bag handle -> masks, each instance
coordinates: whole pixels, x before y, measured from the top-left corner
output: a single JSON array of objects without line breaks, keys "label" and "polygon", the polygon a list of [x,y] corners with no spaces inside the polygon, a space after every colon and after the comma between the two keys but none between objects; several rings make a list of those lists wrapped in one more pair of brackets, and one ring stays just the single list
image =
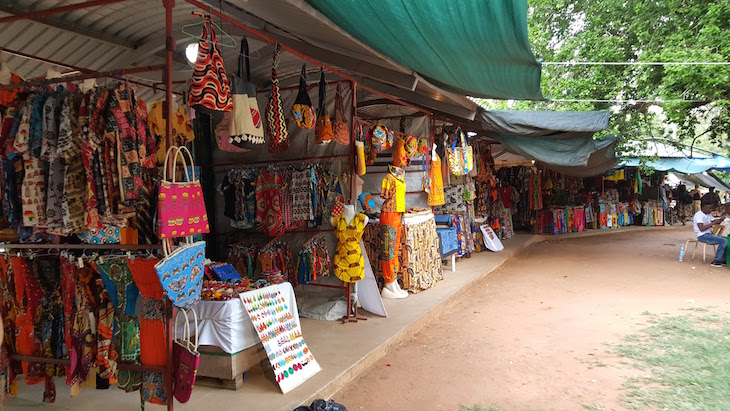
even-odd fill
[{"label": "bag handle", "polygon": [[[199,328],[197,312],[192,308],[188,310],[178,308],[175,318],[174,336],[173,341],[177,341],[178,318],[180,318],[181,312],[184,316],[184,333],[181,345],[183,345],[190,351],[196,352],[199,346],[198,331]],[[190,318],[187,312],[192,312],[194,322],[195,336],[195,343],[192,342],[192,336],[190,326]]]},{"label": "bag handle", "polygon": [[320,70],[319,94],[319,104],[317,116],[324,115],[326,111],[326,81],[324,72],[322,67]]},{"label": "bag handle", "polygon": [[344,103],[342,93],[341,85],[338,81],[336,88],[335,105],[335,121],[341,122],[345,122],[344,111]]},{"label": "bag handle", "polygon": [[239,79],[243,79],[243,68],[245,63],[246,73],[248,73],[248,55],[249,51],[248,48],[248,44],[246,38],[244,37],[241,42],[241,46],[240,51],[238,58],[238,65],[236,75]]},{"label": "bag handle", "polygon": [[183,337],[185,340],[189,340],[190,335],[189,322],[189,318],[186,310],[178,308],[175,318],[175,324],[173,332],[173,341],[178,341],[177,329],[178,331],[178,319],[181,313],[184,315],[184,332]]}]

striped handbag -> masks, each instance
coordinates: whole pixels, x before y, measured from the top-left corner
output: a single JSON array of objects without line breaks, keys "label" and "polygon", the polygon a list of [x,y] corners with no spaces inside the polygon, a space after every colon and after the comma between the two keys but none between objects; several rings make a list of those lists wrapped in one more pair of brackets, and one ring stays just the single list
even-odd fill
[{"label": "striped handbag", "polygon": [[277,43],[273,59],[272,76],[272,88],[266,108],[265,107],[267,133],[270,139],[270,145],[269,150],[273,152],[282,152],[281,148],[286,147],[287,150],[289,137],[286,122],[286,117],[284,113],[277,73],[277,68],[279,60],[279,56],[281,45]]},{"label": "striped handbag", "polygon": [[233,107],[230,85],[228,80],[220,53],[215,32],[209,16],[203,16],[204,21],[203,30],[201,36],[204,40],[199,42],[198,54],[192,78],[189,95],[189,106],[212,115],[217,115],[219,121],[221,116],[220,112],[231,111]]}]

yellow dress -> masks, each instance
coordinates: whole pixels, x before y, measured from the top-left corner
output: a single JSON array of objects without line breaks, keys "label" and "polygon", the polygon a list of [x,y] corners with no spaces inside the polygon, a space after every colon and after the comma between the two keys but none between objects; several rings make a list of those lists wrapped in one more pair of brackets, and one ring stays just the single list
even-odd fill
[{"label": "yellow dress", "polygon": [[338,242],[334,259],[334,270],[335,276],[344,282],[349,283],[354,283],[364,278],[364,260],[360,245],[360,241],[364,232],[366,215],[358,212],[348,225],[347,218],[343,215],[333,217],[335,232]]}]

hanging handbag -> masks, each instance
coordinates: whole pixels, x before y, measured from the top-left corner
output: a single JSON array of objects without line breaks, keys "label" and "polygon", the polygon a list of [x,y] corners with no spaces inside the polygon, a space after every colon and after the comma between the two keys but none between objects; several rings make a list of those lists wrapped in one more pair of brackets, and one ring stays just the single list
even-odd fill
[{"label": "hanging handbag", "polygon": [[[458,176],[462,176],[467,174],[473,169],[473,154],[472,147],[467,145],[464,134],[459,127],[452,138],[452,145],[448,157],[451,174]],[[458,139],[460,142],[460,147],[455,146]]]},{"label": "hanging handbag", "polygon": [[[245,68],[246,82],[245,80],[246,93],[248,97],[248,104],[251,116],[247,117],[246,132],[248,136],[248,143],[258,145],[264,143],[264,131],[260,112],[257,99],[256,87],[251,81],[249,55],[249,48],[247,39],[244,37],[243,42],[242,40],[245,60]],[[247,122],[249,118],[251,122]]]},{"label": "hanging handbag", "polygon": [[389,132],[388,128],[382,124],[378,124],[372,126],[369,133],[369,138],[371,136],[372,146],[376,153],[382,151],[392,148],[393,142],[393,133]]},{"label": "hanging handbag", "polygon": [[250,144],[264,144],[264,134],[257,102],[256,97],[256,90],[250,80],[249,46],[246,38],[244,37],[241,42],[241,49],[239,55],[237,74],[233,82],[234,115],[231,120],[230,135],[230,143],[241,148],[245,148]]},{"label": "hanging handbag", "polygon": [[186,237],[185,242],[172,251],[172,239],[162,240],[164,258],[155,264],[155,269],[165,294],[176,307],[187,309],[196,305],[201,299],[200,293],[202,286],[206,241],[193,242],[191,237]]},{"label": "hanging handbag", "polygon": [[279,62],[280,44],[277,43],[273,59],[272,74],[272,82],[271,91],[267,105],[265,109],[266,113],[266,129],[272,145],[274,143],[279,144],[288,140],[288,132],[281,97],[281,92],[276,69]]},{"label": "hanging handbag", "polygon": [[291,110],[292,118],[300,128],[309,129],[315,127],[317,115],[312,105],[311,100],[308,94],[306,80],[307,77],[306,66],[307,65],[303,64],[299,81],[299,90],[294,104]]},{"label": "hanging handbag", "polygon": [[332,125],[333,129],[333,140],[338,144],[346,145],[350,143],[350,129],[344,114],[344,104],[341,87],[341,83],[337,83],[336,92],[334,121]]},{"label": "hanging handbag", "polygon": [[366,155],[364,137],[363,132],[363,128],[362,124],[358,122],[355,126],[355,140],[356,162],[356,171],[357,175],[362,176],[366,174]]},{"label": "hanging handbag", "polygon": [[[169,149],[166,155],[162,180],[159,187],[158,202],[158,234],[161,239],[182,237],[197,234],[209,233],[210,229],[200,182],[193,172],[192,177],[190,170],[194,168],[192,156],[189,150],[185,146],[179,147],[174,146]],[[186,177],[184,183],[176,180],[177,167],[179,155],[182,161]],[[173,169],[172,178],[168,180],[167,172],[169,167]],[[186,160],[186,154],[190,161],[189,168]]]},{"label": "hanging handbag", "polygon": [[[186,310],[181,309],[176,313],[175,322],[173,352],[174,382],[173,395],[180,403],[185,403],[190,399],[195,382],[200,360],[200,354],[198,351],[198,320],[196,311],[192,309],[190,310],[193,314],[194,322],[194,342],[190,327],[190,319]],[[178,319],[181,313],[184,315],[184,331],[183,338],[178,339],[177,333],[178,325]]]},{"label": "hanging handbag", "polygon": [[326,81],[323,69],[321,69],[319,88],[319,105],[317,115],[317,121],[315,133],[315,144],[329,144],[333,138],[333,131],[331,119],[327,111],[326,90]]},{"label": "hanging handbag", "polygon": [[239,54],[238,65],[236,74],[231,80],[231,97],[233,109],[232,109],[229,128],[229,139],[230,143],[240,147],[247,139],[247,124],[251,122],[251,112],[248,105],[249,101],[244,78],[242,73],[243,63],[244,44],[242,41],[241,46],[241,50]]},{"label": "hanging handbag", "polygon": [[203,29],[198,49],[198,54],[193,73],[189,94],[188,106],[212,115],[233,110],[230,86],[217,42],[217,38],[210,16],[201,16],[204,20]]}]

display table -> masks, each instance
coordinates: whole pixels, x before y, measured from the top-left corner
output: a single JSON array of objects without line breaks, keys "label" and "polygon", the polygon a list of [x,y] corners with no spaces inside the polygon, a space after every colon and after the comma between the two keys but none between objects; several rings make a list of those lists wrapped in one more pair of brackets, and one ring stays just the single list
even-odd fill
[{"label": "display table", "polygon": [[[258,336],[242,302],[239,298],[226,301],[201,301],[193,308],[198,316],[198,326],[199,350],[201,354],[198,377],[209,377],[200,380],[201,385],[211,386],[232,389],[240,388],[243,382],[243,374],[266,358]],[[287,294],[291,301],[296,301],[292,286],[287,282],[277,286],[281,292]],[[184,324],[180,322],[177,326],[178,335],[182,335]],[[295,304],[291,308],[292,314],[298,318],[298,309]],[[190,326],[193,327],[192,316]]]},{"label": "display table", "polygon": [[[435,286],[438,281],[443,279],[443,274],[439,249],[439,240],[436,230],[434,215],[428,211],[427,213],[412,214],[404,214],[399,256],[400,262],[397,277],[402,289],[416,293]],[[374,275],[381,287],[383,283],[382,268],[380,262],[381,249],[380,240],[380,229],[379,220],[375,219],[366,226],[363,241],[367,253],[370,257]]]}]

